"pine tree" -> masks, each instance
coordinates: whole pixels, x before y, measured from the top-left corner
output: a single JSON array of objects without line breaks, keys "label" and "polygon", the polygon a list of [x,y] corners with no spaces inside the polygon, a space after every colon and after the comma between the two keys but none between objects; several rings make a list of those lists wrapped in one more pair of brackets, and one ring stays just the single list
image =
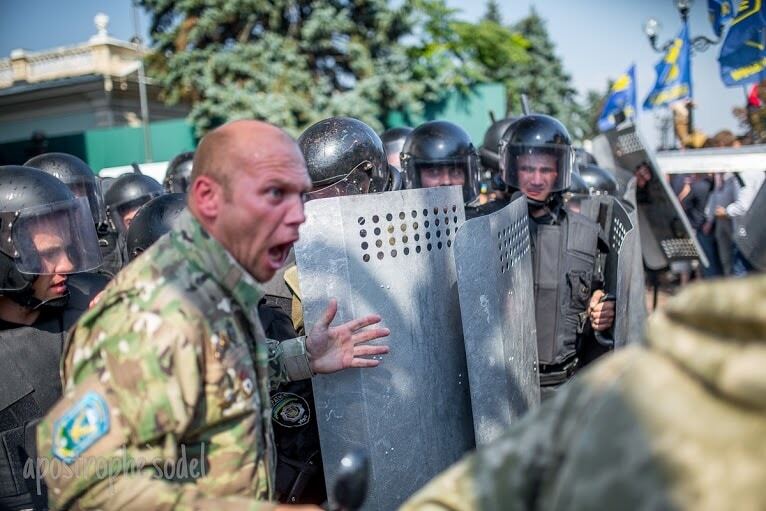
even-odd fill
[{"label": "pine tree", "polygon": [[334,115],[354,116],[380,130],[387,112],[405,107],[415,111],[421,108],[425,85],[414,79],[411,63],[402,40],[412,34],[413,27],[405,6],[390,8],[386,0],[327,1],[297,0],[275,0],[268,2],[257,0],[140,0],[152,18],[151,34],[155,51],[149,62],[150,71],[166,92],[166,100],[171,103],[188,99],[192,104],[191,119],[200,135],[227,121],[240,118],[254,118],[268,120],[296,134],[319,119]]},{"label": "pine tree", "polygon": [[498,2],[495,0],[488,0],[486,5],[486,9],[485,13],[481,19],[485,21],[490,21],[498,24],[499,25],[503,25],[503,21]]},{"label": "pine tree", "polygon": [[530,59],[518,63],[514,72],[515,76],[509,86],[509,106],[514,111],[520,114],[520,95],[525,92],[529,98],[531,107],[536,112],[551,115],[560,120],[568,129],[575,139],[582,139],[587,125],[582,107],[577,103],[577,91],[572,85],[572,78],[565,70],[562,62],[555,52],[555,47],[547,31],[544,21],[532,7],[529,15],[514,24],[511,28],[523,36],[529,44],[527,51]]}]

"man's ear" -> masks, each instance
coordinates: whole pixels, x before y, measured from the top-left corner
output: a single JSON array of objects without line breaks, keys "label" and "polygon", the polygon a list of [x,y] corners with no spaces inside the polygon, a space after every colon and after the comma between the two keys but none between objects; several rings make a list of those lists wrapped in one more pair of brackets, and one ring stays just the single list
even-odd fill
[{"label": "man's ear", "polygon": [[209,222],[213,222],[219,215],[223,199],[223,190],[220,184],[206,175],[202,175],[197,177],[191,185],[189,192],[189,200],[197,214]]}]

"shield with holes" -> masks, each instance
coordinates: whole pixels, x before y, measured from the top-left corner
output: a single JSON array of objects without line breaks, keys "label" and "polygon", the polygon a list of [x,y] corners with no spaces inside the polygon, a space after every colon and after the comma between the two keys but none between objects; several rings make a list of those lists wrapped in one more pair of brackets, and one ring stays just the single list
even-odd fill
[{"label": "shield with holes", "polygon": [[467,221],[455,238],[455,251],[461,312],[470,385],[474,430],[477,444],[483,445],[495,439],[526,412],[540,402],[532,261],[528,223],[528,209],[526,199],[521,197],[497,212]]},{"label": "shield with holes", "polygon": [[641,256],[637,230],[634,223],[635,214],[631,215],[629,208],[619,199],[601,194],[581,201],[581,212],[600,225],[609,248],[604,262],[602,279],[604,283],[604,290],[615,299],[615,321],[613,327],[606,333],[596,335],[600,342],[616,347],[624,346],[640,339],[642,322],[645,318],[643,268],[636,268],[635,259]]},{"label": "shield with holes", "polygon": [[602,166],[614,172],[619,181],[624,185],[636,174],[642,174],[649,177],[648,181],[642,179],[637,182],[636,196],[638,219],[643,259],[647,269],[660,270],[667,268],[671,262],[697,259],[707,267],[707,258],[699,246],[694,232],[677,198],[657,163],[653,152],[645,142],[636,126],[626,123],[594,139],[595,156]]},{"label": "shield with holes", "polygon": [[475,445],[453,251],[454,239],[464,221],[462,190],[456,186],[314,200],[306,204],[307,222],[303,225],[295,248],[307,333],[324,313],[330,298],[338,298],[338,311],[334,325],[374,313],[382,317],[381,324],[391,330],[390,337],[375,342],[389,344],[392,352],[382,357],[380,366],[370,369],[353,369],[313,378],[314,397],[327,485],[330,496],[341,457],[353,448],[369,451],[372,477],[364,509],[388,510],[397,508],[405,499]]}]

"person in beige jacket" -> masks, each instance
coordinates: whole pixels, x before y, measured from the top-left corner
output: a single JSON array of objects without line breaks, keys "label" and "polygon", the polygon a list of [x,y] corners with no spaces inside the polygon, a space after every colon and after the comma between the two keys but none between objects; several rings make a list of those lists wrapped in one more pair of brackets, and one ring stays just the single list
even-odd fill
[{"label": "person in beige jacket", "polygon": [[766,509],[766,304],[766,275],[739,280],[722,280],[690,286],[650,319],[645,346],[629,347],[607,357],[579,375],[554,398],[527,416],[497,441],[471,454],[432,481],[401,507],[403,511],[533,509],[549,510],[638,509],[711,510],[732,509],[745,510]]}]

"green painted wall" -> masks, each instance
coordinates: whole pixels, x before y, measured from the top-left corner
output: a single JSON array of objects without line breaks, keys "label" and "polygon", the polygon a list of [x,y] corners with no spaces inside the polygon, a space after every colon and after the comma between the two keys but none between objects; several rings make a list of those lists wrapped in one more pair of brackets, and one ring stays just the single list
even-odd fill
[{"label": "green painted wall", "polygon": [[497,119],[503,118],[507,110],[506,90],[502,84],[483,84],[473,87],[468,94],[462,94],[456,91],[447,95],[443,101],[427,105],[422,115],[416,115],[406,112],[396,112],[389,115],[386,123],[387,127],[408,126],[414,127],[426,121],[433,120],[444,120],[452,122],[464,128],[471,137],[475,146],[479,147],[482,143],[485,132],[491,123],[489,112],[493,112]]},{"label": "green painted wall", "polygon": [[[135,162],[141,163],[147,161],[144,150],[144,137],[142,128],[121,127],[109,129],[90,130],[84,133],[87,163],[95,170],[103,168],[125,165]],[[152,144],[152,161],[168,161],[181,152],[193,150],[196,146],[192,127],[182,119],[155,122],[150,124],[150,132]]]},{"label": "green painted wall", "polygon": [[[82,158],[96,172],[103,168],[128,165],[134,162],[145,162],[143,135],[143,128],[118,127],[92,130],[78,134],[46,138],[43,152],[66,152]],[[197,142],[193,134],[193,129],[183,118],[156,122],[149,125],[152,143],[153,161],[168,161],[181,152],[195,149]],[[0,165],[11,164],[21,165],[39,151],[29,139],[0,144]]]}]

